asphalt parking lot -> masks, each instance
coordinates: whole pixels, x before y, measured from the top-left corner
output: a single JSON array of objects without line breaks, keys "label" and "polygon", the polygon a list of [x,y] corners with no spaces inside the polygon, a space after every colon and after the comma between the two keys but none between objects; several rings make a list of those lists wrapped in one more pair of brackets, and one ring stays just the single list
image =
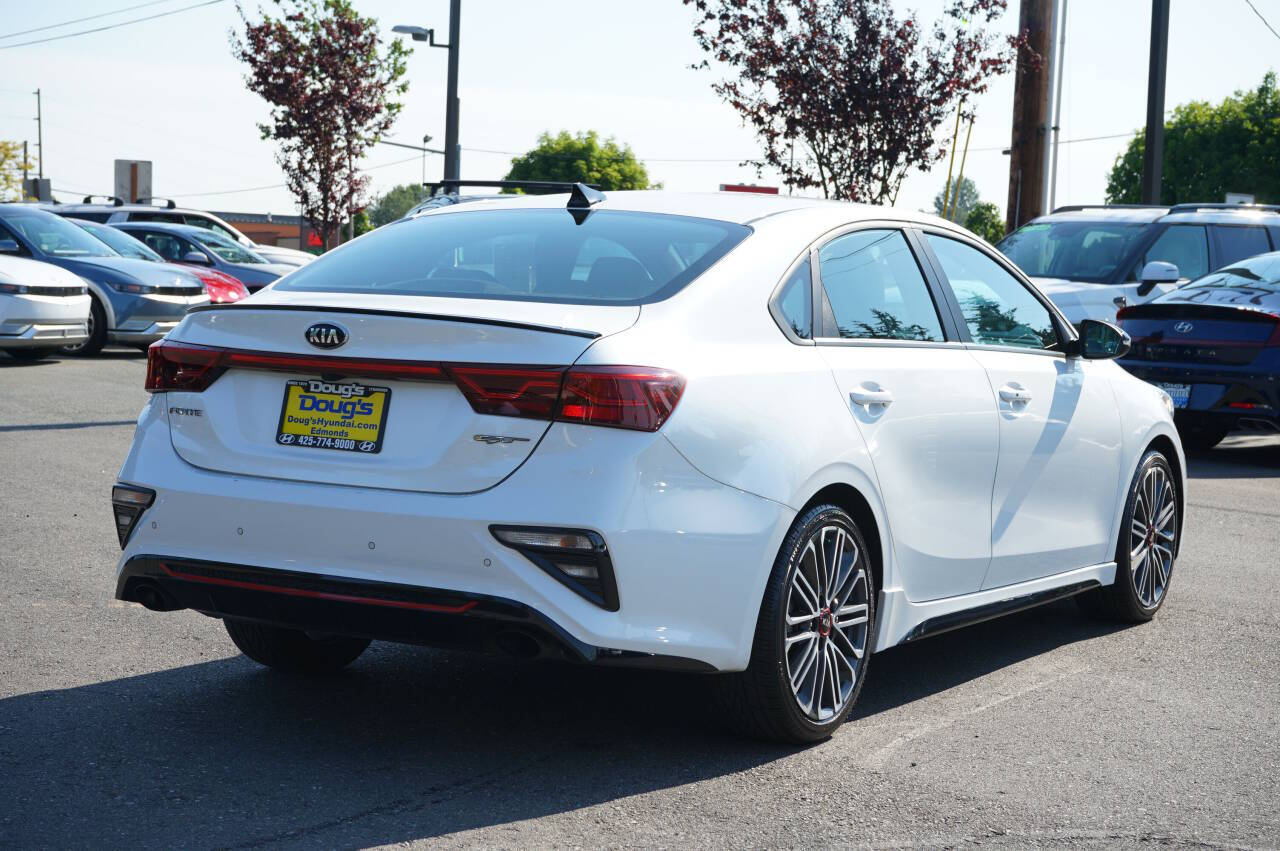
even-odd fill
[{"label": "asphalt parking lot", "polygon": [[855,716],[831,741],[798,750],[740,740],[720,731],[701,678],[519,662],[382,644],[332,680],[292,679],[267,672],[237,655],[218,622],[189,612],[158,614],[111,600],[118,552],[107,499],[141,405],[144,358],[134,350],[110,350],[100,359],[20,364],[0,354],[0,572],[0,847],[343,847],[424,843],[494,846],[1097,846],[1136,845],[1280,847],[1280,439],[1236,437],[1192,461],[1187,534],[1167,603],[1153,624],[1121,629],[1084,620],[1068,601],[876,655]]}]

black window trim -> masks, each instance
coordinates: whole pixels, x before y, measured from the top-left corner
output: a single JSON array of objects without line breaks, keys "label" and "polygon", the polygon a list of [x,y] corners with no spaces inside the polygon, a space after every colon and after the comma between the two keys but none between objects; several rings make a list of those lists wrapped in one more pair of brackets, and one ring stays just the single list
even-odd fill
[{"label": "black window trim", "polygon": [[[810,244],[808,251],[814,295],[812,307],[814,311],[814,344],[832,346],[913,347],[918,348],[952,347],[959,346],[962,342],[950,311],[943,309],[942,290],[928,263],[924,259],[919,242],[912,232],[918,225],[911,221],[875,219],[846,224],[826,232]],[[835,318],[820,277],[819,251],[831,241],[860,230],[895,230],[902,233],[923,280],[934,307],[944,339],[940,341],[926,341],[873,338],[848,338],[830,334],[835,328]]]},{"label": "black window trim", "polygon": [[[966,348],[1056,357],[1066,359],[1070,343],[1078,338],[1076,330],[1057,306],[1034,285],[1026,275],[1001,252],[976,237],[933,225],[917,226],[919,236],[918,241],[938,277],[944,284],[945,299]],[[1008,272],[1044,307],[1049,311],[1059,338],[1060,350],[1040,349],[979,343],[974,342],[964,318],[962,309],[938,258],[923,236],[930,233],[966,244],[987,256]]]}]

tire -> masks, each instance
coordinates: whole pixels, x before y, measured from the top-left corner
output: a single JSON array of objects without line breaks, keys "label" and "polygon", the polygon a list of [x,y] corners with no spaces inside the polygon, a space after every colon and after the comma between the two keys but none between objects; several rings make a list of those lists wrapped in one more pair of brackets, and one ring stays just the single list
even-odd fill
[{"label": "tire", "polygon": [[41,348],[23,348],[21,349],[9,349],[5,350],[9,356],[16,360],[24,362],[33,362],[38,361],[52,354],[54,350]]},{"label": "tire", "polygon": [[[1138,467],[1130,487],[1124,511],[1116,554],[1117,569],[1114,584],[1076,596],[1077,603],[1086,614],[1102,619],[1131,623],[1150,621],[1166,599],[1172,576],[1179,535],[1178,491],[1171,467],[1163,453],[1154,450],[1146,453]],[[1149,519],[1154,511],[1156,522],[1152,524]]]},{"label": "tire", "polygon": [[[819,505],[804,512],[793,524],[779,552],[767,584],[757,620],[750,663],[747,670],[718,677],[717,694],[724,716],[738,731],[752,737],[791,743],[809,743],[828,738],[847,718],[865,681],[875,620],[874,577],[863,535],[847,513],[835,505]],[[824,565],[835,564],[834,581],[827,580]]]},{"label": "tire", "polygon": [[96,295],[91,295],[90,313],[88,323],[89,337],[82,343],[64,346],[60,350],[71,355],[87,357],[98,354],[106,344],[107,338],[107,322],[104,309]]},{"label": "tire", "polygon": [[338,671],[358,658],[371,643],[369,639],[340,636],[312,637],[301,631],[232,618],[224,618],[224,626],[235,645],[245,656],[267,667],[290,673],[329,673]]}]

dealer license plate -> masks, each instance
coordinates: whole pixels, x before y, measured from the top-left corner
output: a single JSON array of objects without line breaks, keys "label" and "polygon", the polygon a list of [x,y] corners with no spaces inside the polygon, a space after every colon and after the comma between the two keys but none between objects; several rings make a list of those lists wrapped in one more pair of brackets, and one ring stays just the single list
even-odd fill
[{"label": "dealer license plate", "polygon": [[381,449],[391,393],[390,388],[349,382],[329,382],[316,379],[287,380],[276,438],[277,444],[375,454]]},{"label": "dealer license plate", "polygon": [[1187,406],[1192,385],[1186,384],[1157,383],[1157,386],[1169,394],[1173,402],[1175,409],[1185,408]]}]

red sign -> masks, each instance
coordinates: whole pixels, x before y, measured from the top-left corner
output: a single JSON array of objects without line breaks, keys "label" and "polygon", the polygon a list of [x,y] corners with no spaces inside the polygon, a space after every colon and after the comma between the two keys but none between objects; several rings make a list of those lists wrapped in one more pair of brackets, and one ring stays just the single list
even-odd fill
[{"label": "red sign", "polygon": [[310,247],[323,247],[323,243],[318,233],[313,230],[308,230],[307,241],[307,245]]},{"label": "red sign", "polygon": [[720,191],[725,192],[739,192],[776,195],[779,194],[779,187],[774,187],[740,184],[720,184]]}]

